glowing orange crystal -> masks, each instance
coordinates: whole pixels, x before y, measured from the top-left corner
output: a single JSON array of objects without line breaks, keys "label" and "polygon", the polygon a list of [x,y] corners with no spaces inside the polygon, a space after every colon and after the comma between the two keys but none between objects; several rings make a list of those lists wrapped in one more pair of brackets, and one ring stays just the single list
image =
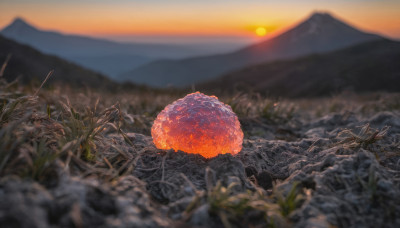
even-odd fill
[{"label": "glowing orange crystal", "polygon": [[171,149],[183,151],[189,153],[199,154],[207,158],[211,158],[221,154],[231,153],[236,154],[242,149],[243,135],[237,116],[232,110],[231,107],[219,101],[217,97],[205,95],[199,92],[188,94],[188,95],[174,102],[166,107],[157,117],[152,127],[151,132],[156,147],[160,149]]}]

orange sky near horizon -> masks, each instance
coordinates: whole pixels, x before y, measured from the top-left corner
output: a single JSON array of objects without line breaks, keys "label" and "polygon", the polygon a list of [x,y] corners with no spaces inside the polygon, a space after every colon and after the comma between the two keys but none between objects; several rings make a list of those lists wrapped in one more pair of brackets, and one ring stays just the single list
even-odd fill
[{"label": "orange sky near horizon", "polygon": [[390,0],[355,0],[351,2],[342,0],[325,2],[310,0],[302,2],[291,0],[282,0],[283,3],[268,1],[260,1],[248,2],[235,0],[229,1],[212,1],[206,0],[197,2],[189,1],[173,1],[169,3],[158,1],[126,1],[122,0],[118,1],[74,1],[67,3],[60,1],[51,1],[3,0],[0,4],[0,27],[4,27],[16,17],[21,17],[39,28],[47,30],[55,30],[71,34],[78,34],[94,36],[125,35],[218,36],[231,36],[256,37],[255,29],[260,26],[267,28],[267,37],[273,36],[306,18],[315,10],[329,11],[341,19],[364,30],[375,32],[394,38],[400,38],[400,1]]}]

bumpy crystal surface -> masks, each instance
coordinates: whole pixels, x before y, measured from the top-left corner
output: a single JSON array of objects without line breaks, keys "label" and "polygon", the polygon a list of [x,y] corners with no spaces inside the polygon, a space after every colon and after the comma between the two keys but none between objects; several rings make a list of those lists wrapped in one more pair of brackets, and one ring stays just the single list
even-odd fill
[{"label": "bumpy crystal surface", "polygon": [[230,106],[219,101],[217,97],[205,95],[199,92],[188,94],[188,95],[174,102],[166,107],[163,111],[159,113],[152,127],[151,132],[156,147],[160,149],[171,149],[183,151],[189,153],[199,154],[206,158],[211,158],[221,154],[231,153],[236,154],[242,149],[243,135],[237,116],[232,110]]}]

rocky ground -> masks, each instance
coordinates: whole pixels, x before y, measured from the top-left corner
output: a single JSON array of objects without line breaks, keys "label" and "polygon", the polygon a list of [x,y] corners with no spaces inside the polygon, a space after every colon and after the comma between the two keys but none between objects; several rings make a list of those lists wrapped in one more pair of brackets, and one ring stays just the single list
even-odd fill
[{"label": "rocky ground", "polygon": [[[177,97],[161,95],[145,95],[149,102],[144,104],[142,98],[127,98],[122,95],[97,101],[98,94],[88,93],[83,95],[46,90],[35,96],[28,90],[14,88],[6,84],[1,89],[0,150],[0,227],[245,227],[400,227],[400,106],[398,94],[386,94],[351,98],[337,97],[318,100],[276,101],[270,102],[262,98],[253,99],[241,96],[224,99],[238,113],[245,136],[242,150],[237,156],[223,155],[210,159],[182,152],[167,151],[156,149],[148,132],[157,112]],[[71,108],[78,104],[91,106],[95,108]]]}]

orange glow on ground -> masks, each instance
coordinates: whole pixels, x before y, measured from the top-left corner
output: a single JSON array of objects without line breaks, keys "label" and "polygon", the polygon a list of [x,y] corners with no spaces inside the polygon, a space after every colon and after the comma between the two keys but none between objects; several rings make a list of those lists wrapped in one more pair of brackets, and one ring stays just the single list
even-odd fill
[{"label": "orange glow on ground", "polygon": [[217,97],[213,96],[208,96],[197,92],[188,95],[183,98],[176,101],[166,107],[157,117],[152,127],[151,132],[156,147],[160,149],[172,149],[194,154],[199,154],[206,158],[211,158],[221,154],[230,153],[234,155],[240,152],[242,148],[243,134],[236,114],[232,111],[231,107],[219,101]]}]

